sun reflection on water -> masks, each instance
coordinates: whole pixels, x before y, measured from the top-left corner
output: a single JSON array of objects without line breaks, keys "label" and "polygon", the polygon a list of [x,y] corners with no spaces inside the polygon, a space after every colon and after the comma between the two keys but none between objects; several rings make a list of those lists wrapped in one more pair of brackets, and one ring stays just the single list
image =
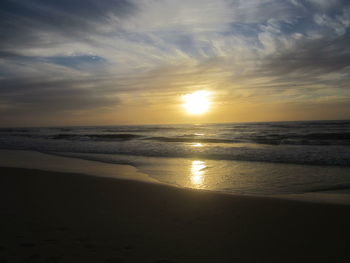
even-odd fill
[{"label": "sun reflection on water", "polygon": [[193,147],[203,147],[203,144],[201,143],[194,143],[190,145]]},{"label": "sun reflection on water", "polygon": [[204,184],[204,179],[205,171],[204,171],[207,167],[204,161],[194,160],[196,161],[192,161],[191,172],[191,182],[195,187],[199,187]]}]

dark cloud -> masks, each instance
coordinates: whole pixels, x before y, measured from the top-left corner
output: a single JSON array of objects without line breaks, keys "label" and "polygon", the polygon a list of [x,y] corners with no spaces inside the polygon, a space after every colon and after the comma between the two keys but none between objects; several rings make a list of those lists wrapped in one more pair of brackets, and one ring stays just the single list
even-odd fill
[{"label": "dark cloud", "polygon": [[42,81],[26,79],[21,80],[6,80],[0,81],[1,88],[0,91],[1,103],[22,112],[28,111],[40,111],[53,112],[68,111],[72,110],[77,111],[87,109],[95,109],[107,107],[111,105],[117,105],[120,101],[119,99],[108,91],[98,88],[98,82],[94,81],[94,85],[86,86],[92,81],[89,79],[52,81],[44,80]]},{"label": "dark cloud", "polygon": [[348,4],[348,0],[290,0],[291,3],[297,6],[302,7],[306,10],[309,10],[309,12],[328,12],[332,13],[333,12],[337,13],[343,6]]},{"label": "dark cloud", "polygon": [[2,40],[0,43],[0,48],[5,49],[13,49],[13,45],[26,47],[35,46],[41,46],[56,45],[61,41],[65,41],[58,38],[52,39],[45,37],[45,32],[62,36],[78,40],[88,40],[91,33],[98,33],[98,25],[106,23],[111,15],[122,18],[131,14],[135,11],[136,7],[132,3],[127,0],[107,0],[103,1],[85,0],[62,0],[58,1],[52,0],[30,0],[26,1],[6,0],[2,0],[0,6],[0,35]]},{"label": "dark cloud", "polygon": [[[293,48],[280,53],[274,54],[266,58],[260,67],[259,74],[267,76],[276,76],[275,83],[277,79],[282,79],[286,82],[288,81],[296,85],[301,83],[308,84],[316,84],[320,82],[319,78],[321,78],[323,83],[327,83],[329,87],[344,87],[349,88],[348,83],[350,75],[349,73],[350,65],[350,34],[336,38],[324,38],[300,43]],[[337,73],[342,75],[337,79],[328,81],[322,78],[325,74],[329,74],[331,73]]]}]

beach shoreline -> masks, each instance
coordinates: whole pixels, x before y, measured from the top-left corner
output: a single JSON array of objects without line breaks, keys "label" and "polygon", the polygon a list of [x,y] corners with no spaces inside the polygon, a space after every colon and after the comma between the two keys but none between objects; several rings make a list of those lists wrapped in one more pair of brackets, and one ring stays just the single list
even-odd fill
[{"label": "beach shoreline", "polygon": [[0,149],[0,167],[8,167],[30,169],[53,172],[80,174],[88,176],[94,176],[108,178],[112,178],[158,184],[187,189],[198,189],[198,190],[237,196],[238,195],[258,197],[265,197],[291,200],[307,202],[331,204],[337,204],[350,205],[350,194],[348,189],[332,190],[333,191],[321,190],[312,192],[285,194],[268,194],[238,193],[226,191],[222,191],[213,189],[197,188],[197,185],[193,185],[183,186],[176,184],[167,183],[156,178],[152,174],[144,172],[137,167],[127,163],[120,164],[103,162],[96,160],[83,159],[75,156],[65,156],[59,153],[45,153],[36,151],[24,150],[14,150]]},{"label": "beach shoreline", "polygon": [[9,167],[29,169],[66,173],[72,173],[83,174],[101,177],[124,179],[141,181],[145,182],[162,183],[139,171],[136,167],[125,164],[113,164],[68,157],[60,156],[53,154],[27,150],[12,150],[0,149],[0,167]]},{"label": "beach shoreline", "polygon": [[348,206],[304,202],[265,197],[230,195],[198,190],[184,189],[158,184],[112,178],[18,168],[0,168],[1,173],[0,196],[1,225],[0,256],[6,262],[215,262],[347,262],[347,245],[350,240],[350,210]]}]

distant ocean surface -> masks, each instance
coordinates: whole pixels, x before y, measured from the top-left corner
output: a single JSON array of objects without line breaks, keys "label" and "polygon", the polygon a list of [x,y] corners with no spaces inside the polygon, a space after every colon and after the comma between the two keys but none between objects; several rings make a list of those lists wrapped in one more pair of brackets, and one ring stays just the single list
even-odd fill
[{"label": "distant ocean surface", "polygon": [[179,186],[246,194],[273,194],[300,193],[327,190],[345,190],[350,188],[350,121],[307,121],[301,122],[230,123],[226,124],[168,125],[110,126],[72,127],[0,128],[0,149],[33,150],[53,154],[102,162],[133,165],[157,180]]}]

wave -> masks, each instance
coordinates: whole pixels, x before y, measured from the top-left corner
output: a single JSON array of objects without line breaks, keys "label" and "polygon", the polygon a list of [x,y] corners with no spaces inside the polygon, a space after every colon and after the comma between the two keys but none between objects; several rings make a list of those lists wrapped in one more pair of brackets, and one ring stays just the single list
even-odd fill
[{"label": "wave", "polygon": [[303,136],[304,138],[318,140],[350,140],[350,133],[310,133],[312,134],[307,134]]},{"label": "wave", "polygon": [[0,128],[0,133],[8,133],[23,132],[27,132],[31,131],[29,129],[13,128]]},{"label": "wave", "polygon": [[350,145],[350,133],[311,133],[307,134],[273,134],[258,136],[250,138],[252,142],[260,144],[264,144],[279,145],[281,144],[286,145]]},{"label": "wave", "polygon": [[137,127],[139,126],[134,127],[130,127],[126,126],[127,127],[113,127],[103,128],[102,130],[105,132],[143,132],[162,131],[172,131],[181,130],[184,128],[182,127],[159,127],[147,126]]},{"label": "wave", "polygon": [[59,134],[49,137],[52,139],[58,140],[62,139],[67,140],[107,140],[122,141],[131,140],[136,138],[145,137],[143,136],[132,134],[83,134],[85,135],[77,134]]},{"label": "wave", "polygon": [[190,135],[185,135],[174,137],[165,137],[161,136],[157,137],[150,137],[142,135],[134,134],[127,134],[122,133],[118,134],[61,134],[49,136],[50,139],[59,140],[83,140],[81,141],[90,140],[96,140],[105,141],[103,140],[112,141],[119,141],[136,140],[134,139],[142,140],[164,142],[178,142],[199,143],[235,143],[240,141],[234,140],[223,139],[205,138],[199,138],[196,134]]},{"label": "wave", "polygon": [[346,120],[344,121],[318,121],[304,122],[300,122],[300,124],[307,126],[339,126],[350,125],[350,121]]},{"label": "wave", "polygon": [[89,140],[96,141],[119,141],[138,140],[174,143],[223,143],[227,144],[244,143],[250,143],[266,145],[313,145],[317,146],[328,145],[350,145],[350,132],[307,133],[305,134],[289,133],[271,133],[261,134],[257,133],[253,134],[249,133],[222,133],[215,136],[217,138],[207,137],[203,134],[198,135],[198,133],[188,133],[175,136],[154,136],[146,134],[128,133],[86,133],[46,133],[28,132],[28,130],[16,130],[16,132],[9,130],[5,130],[1,135],[4,136],[10,136],[34,138],[38,138],[58,140],[70,140],[85,141]]},{"label": "wave", "polygon": [[127,135],[123,134],[120,138],[108,139],[104,138],[95,140],[89,138],[84,141],[84,137],[70,141],[46,139],[23,139],[19,137],[15,138],[0,138],[0,149],[26,150],[30,150],[50,152],[62,152],[79,153],[102,154],[123,155],[151,157],[188,158],[219,160],[249,161],[275,163],[284,163],[308,165],[335,166],[350,166],[350,152],[348,146],[330,146],[326,148],[322,146],[312,146],[308,147],[302,146],[290,146],[272,147],[268,146],[256,147],[248,144],[244,145],[234,145],[228,144],[224,147],[221,145],[209,144],[202,147],[193,147],[189,144],[183,143],[174,144],[143,140],[133,140]]},{"label": "wave", "polygon": [[[186,158],[202,160],[215,160],[238,161],[250,162],[269,163],[278,163],[300,165],[327,166],[331,167],[350,167],[350,154],[340,154],[338,157],[333,151],[330,155],[326,152],[306,152],[301,149],[291,153],[288,148],[283,151],[276,151],[272,149],[250,148],[245,147],[233,148],[226,148],[225,151],[216,151],[217,149],[206,151],[206,150],[197,152],[190,148],[177,148],[171,147],[166,149],[162,148],[154,148],[150,147],[138,148],[132,146],[121,148],[112,146],[108,149],[104,148],[95,148],[86,147],[78,149],[72,149],[64,148],[58,149],[42,148],[37,150],[48,152],[60,152],[66,155],[81,156],[89,157],[94,156],[92,160],[111,163],[121,164],[121,162],[134,165],[139,162],[136,158],[150,157],[181,158]],[[310,191],[319,191],[332,190],[334,189],[310,189]],[[343,186],[344,190],[347,186]]]},{"label": "wave", "polygon": [[[350,133],[311,133],[309,134],[285,134],[287,135],[281,134],[255,135],[247,135],[245,136],[239,135],[231,139],[219,138],[210,138],[200,137],[194,134],[188,135],[184,135],[173,137],[156,136],[152,137],[146,137],[142,139],[147,140],[151,140],[163,142],[177,142],[200,143],[251,143],[271,145],[350,145]],[[224,134],[227,136],[228,134]]]},{"label": "wave", "polygon": [[209,138],[205,138],[185,137],[146,137],[148,138],[144,138],[144,140],[150,140],[162,142],[179,142],[198,143],[232,143],[239,142],[235,140],[219,139]]},{"label": "wave", "polygon": [[103,132],[111,133],[118,132],[123,132],[127,133],[138,132],[142,133],[143,132],[148,132],[151,130],[147,129],[124,129],[126,128],[122,129],[118,128],[119,129],[104,129]]}]

